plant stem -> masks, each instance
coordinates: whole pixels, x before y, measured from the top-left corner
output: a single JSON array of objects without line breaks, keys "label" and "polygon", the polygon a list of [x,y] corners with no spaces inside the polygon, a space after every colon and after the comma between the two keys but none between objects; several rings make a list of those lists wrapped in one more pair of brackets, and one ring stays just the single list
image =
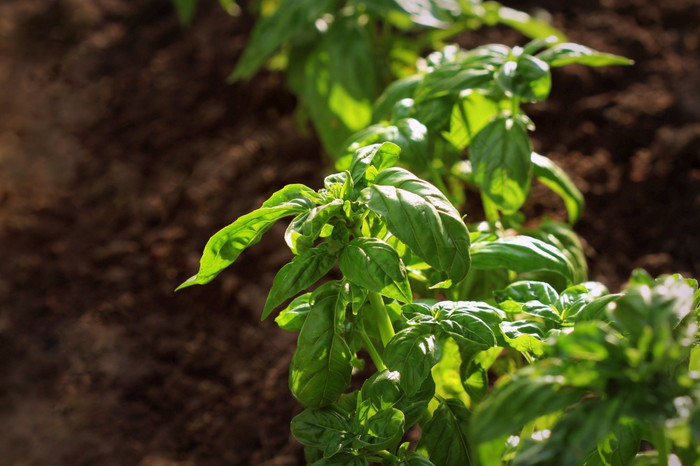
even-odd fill
[{"label": "plant stem", "polygon": [[496,231],[496,226],[500,220],[500,216],[497,208],[495,204],[483,194],[481,196],[486,219],[489,223],[494,231]]},{"label": "plant stem", "polygon": [[392,338],[395,332],[381,295],[375,292],[369,292],[369,300],[372,311],[371,321],[376,327],[378,331],[384,348]]},{"label": "plant stem", "polygon": [[364,329],[363,327],[359,333],[364,344],[374,364],[378,371],[386,370],[386,366],[384,364],[382,359],[371,340]]}]

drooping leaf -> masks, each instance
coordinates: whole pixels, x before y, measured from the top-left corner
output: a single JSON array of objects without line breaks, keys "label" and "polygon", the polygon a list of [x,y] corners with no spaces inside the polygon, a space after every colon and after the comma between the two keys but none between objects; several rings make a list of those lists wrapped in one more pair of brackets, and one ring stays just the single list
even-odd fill
[{"label": "drooping leaf", "polygon": [[304,407],[323,407],[331,404],[349,387],[352,369],[351,360],[351,352],[341,334],[339,321],[345,306],[342,293],[334,282],[330,282],[323,285],[313,292],[310,299],[311,308],[298,337],[297,347],[290,365],[289,385],[293,395]]},{"label": "drooping leaf", "polygon": [[530,159],[531,151],[531,144],[525,126],[520,120],[500,117],[493,120],[484,127],[472,140],[469,151],[469,155],[473,172],[473,180],[481,189],[482,193],[490,199],[501,210],[506,213],[512,213],[518,210],[525,200],[530,189],[532,169]]},{"label": "drooping leaf", "polygon": [[576,63],[577,64],[595,67],[617,65],[630,65],[635,62],[627,58],[620,56],[597,51],[585,46],[578,44],[566,42],[558,44],[538,54],[538,58],[548,63],[550,67],[558,67]]},{"label": "drooping leaf", "polygon": [[346,279],[354,284],[388,297],[404,302],[411,302],[412,296],[405,268],[397,252],[388,243],[376,238],[355,238],[344,248],[340,255],[339,262],[340,269]]},{"label": "drooping leaf", "polygon": [[385,349],[384,356],[384,361],[388,369],[392,371],[397,371],[401,374],[400,386],[408,396],[412,396],[419,390],[430,373],[431,368],[439,361],[439,355],[435,335],[429,333],[429,328],[420,327],[409,327],[395,334]]},{"label": "drooping leaf", "polygon": [[549,188],[561,197],[567,210],[570,224],[576,223],[580,218],[584,205],[584,198],[581,192],[562,169],[548,158],[533,152],[531,158],[534,176],[543,184]]},{"label": "drooping leaf", "polygon": [[369,208],[386,219],[389,230],[423,260],[440,271],[445,271],[454,283],[463,279],[469,269],[470,263],[469,249],[470,241],[468,230],[455,208],[437,188],[407,171],[399,168],[392,168],[380,172],[375,179],[375,184],[365,189],[362,194]]},{"label": "drooping leaf", "polygon": [[248,79],[254,75],[271,54],[285,42],[293,38],[309,28],[313,28],[314,22],[325,13],[331,11],[334,7],[336,0],[283,0],[276,11],[269,16],[264,17],[257,21],[251,34],[250,41],[229,80],[233,82],[242,79]]},{"label": "drooping leaf", "polygon": [[300,97],[326,150],[335,158],[341,157],[345,148],[345,141],[354,133],[368,126],[372,116],[372,102],[380,92],[380,78],[375,60],[375,51],[368,30],[360,25],[354,17],[336,16],[334,20],[325,34],[306,48],[290,55],[290,64],[287,75],[290,86]]},{"label": "drooping leaf", "polygon": [[261,320],[265,320],[271,312],[286,300],[311,286],[328,273],[335,263],[337,257],[329,252],[328,244],[324,243],[295,257],[292,261],[280,269],[274,279],[262,313]]},{"label": "drooping leaf", "polygon": [[499,5],[497,2],[492,2],[498,6],[498,21],[509,26],[518,31],[531,38],[544,38],[554,36],[559,40],[566,40],[566,36],[562,32],[545,22],[523,12]]},{"label": "drooping leaf", "polygon": [[205,246],[200,262],[200,267],[198,273],[179,286],[177,290],[197,284],[205,284],[211,281],[225,268],[234,262],[244,249],[258,242],[266,231],[278,220],[284,217],[297,214],[311,209],[315,204],[302,194],[315,192],[303,185],[289,185],[274,194],[265,202],[261,208],[240,217],[230,225],[222,229],[211,237]]},{"label": "drooping leaf", "polygon": [[441,402],[430,420],[422,425],[422,435],[417,447],[417,452],[424,455],[433,463],[437,465],[456,466],[469,466],[473,464],[472,451],[468,436],[468,432],[470,420],[470,414],[461,401],[454,399],[448,399]]},{"label": "drooping leaf", "polygon": [[472,266],[477,269],[483,269],[504,268],[518,272],[547,271],[556,273],[564,277],[570,282],[574,281],[573,267],[568,258],[556,248],[540,240],[525,236],[505,237],[494,241],[487,241],[477,242],[472,245]]}]

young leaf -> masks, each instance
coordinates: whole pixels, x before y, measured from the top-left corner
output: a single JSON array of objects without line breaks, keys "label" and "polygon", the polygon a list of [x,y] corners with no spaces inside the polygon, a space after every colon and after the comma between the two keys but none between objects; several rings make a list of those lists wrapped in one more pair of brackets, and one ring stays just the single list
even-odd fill
[{"label": "young leaf", "polygon": [[413,396],[419,390],[430,373],[431,368],[439,361],[439,355],[435,335],[429,333],[429,328],[419,327],[409,327],[397,333],[385,348],[384,361],[388,369],[392,371],[397,371],[401,374],[400,386],[409,397]]},{"label": "young leaf", "polygon": [[472,264],[475,269],[483,269],[504,268],[518,272],[547,271],[554,272],[566,278],[569,282],[573,282],[574,278],[573,266],[565,255],[556,248],[540,240],[525,236],[513,236],[491,241],[476,242],[472,246]]},{"label": "young leaf", "polygon": [[307,251],[322,232],[330,219],[341,212],[345,202],[341,199],[336,199],[326,204],[318,206],[300,214],[291,221],[285,233],[285,241],[294,254],[299,254]]},{"label": "young leaf", "polygon": [[621,56],[600,52],[578,44],[566,42],[558,44],[538,54],[538,58],[548,63],[550,67],[558,67],[576,63],[577,64],[595,67],[615,65],[631,65],[635,62],[627,58]]},{"label": "young leaf", "polygon": [[363,190],[362,195],[370,209],[386,219],[389,230],[427,263],[440,271],[445,271],[454,282],[458,282],[465,277],[470,265],[469,247],[470,243],[469,233],[458,212],[437,188],[407,171],[399,168],[392,168],[380,172],[375,179],[375,184]]},{"label": "young leaf", "polygon": [[311,308],[298,337],[298,344],[290,365],[289,385],[293,395],[304,407],[323,407],[332,404],[349,387],[352,369],[351,360],[351,352],[339,331],[339,320],[345,306],[341,290],[339,290],[336,283],[330,282],[316,289],[311,296]]},{"label": "young leaf", "polygon": [[376,238],[354,238],[342,251],[339,258],[340,269],[347,280],[354,284],[388,297],[404,302],[410,302],[412,298],[410,287],[405,268],[396,251],[388,243]]},{"label": "young leaf", "polygon": [[570,224],[576,223],[579,219],[584,206],[584,199],[583,195],[567,175],[566,172],[548,158],[532,152],[531,157],[534,176],[543,184],[549,188],[561,197],[567,210]]},{"label": "young leaf", "polygon": [[422,435],[417,447],[417,452],[426,456],[433,463],[437,465],[462,466],[469,466],[473,464],[472,449],[468,437],[468,431],[470,419],[470,414],[461,401],[454,399],[448,399],[440,402],[431,419],[422,426]]},{"label": "young leaf", "polygon": [[283,309],[275,319],[275,321],[282,329],[293,332],[300,331],[310,310],[310,299],[311,293],[306,293],[295,298],[285,309]]},{"label": "young leaf", "polygon": [[328,244],[324,243],[295,257],[292,261],[280,269],[274,279],[262,313],[261,320],[265,320],[273,310],[285,301],[311,286],[328,273],[335,263],[337,256],[328,252]]},{"label": "young leaf", "polygon": [[240,217],[230,225],[224,228],[211,237],[205,246],[200,262],[200,267],[198,273],[179,286],[176,290],[197,284],[205,284],[211,281],[225,268],[234,262],[244,249],[258,242],[266,231],[278,220],[284,217],[301,213],[313,207],[314,203],[302,195],[306,193],[314,193],[314,191],[302,185],[289,185],[274,194],[265,202],[261,208]]},{"label": "young leaf", "polygon": [[512,213],[518,210],[525,200],[531,184],[531,143],[524,125],[519,119],[505,118],[496,118],[484,127],[472,140],[469,151],[469,156],[472,166],[474,182],[481,188],[482,192],[505,213]]},{"label": "young leaf", "polygon": [[384,142],[365,146],[356,150],[349,169],[351,176],[355,183],[358,183],[364,175],[369,166],[374,166],[379,171],[393,166],[398,159],[401,151],[400,147],[391,142]]}]

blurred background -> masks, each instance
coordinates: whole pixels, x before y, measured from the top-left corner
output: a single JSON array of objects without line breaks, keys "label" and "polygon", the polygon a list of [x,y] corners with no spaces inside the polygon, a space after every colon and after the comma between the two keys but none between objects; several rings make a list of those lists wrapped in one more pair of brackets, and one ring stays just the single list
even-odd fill
[{"label": "blurred background", "polygon": [[[225,83],[245,46],[255,18],[244,0],[238,17],[228,16],[215,1],[200,0],[192,26],[183,29],[169,0],[4,0],[0,5],[0,433],[0,465],[301,465],[301,447],[289,436],[289,420],[299,409],[287,390],[287,371],[296,337],[258,319],[275,272],[292,257],[283,242],[281,223],[212,284],[173,293],[175,287],[196,271],[201,250],[210,234],[256,207],[273,191],[293,181],[319,188],[329,165],[316,138],[294,118],[295,101],[278,73],[262,72],[249,82]],[[635,59],[636,66],[595,69],[573,66],[554,70],[551,99],[527,109],[538,128],[533,135],[536,150],[552,158],[566,170],[586,196],[585,214],[575,228],[585,241],[592,277],[617,291],[637,266],[655,275],[672,272],[700,277],[700,4],[695,0],[587,0],[583,1],[525,0],[501,2],[518,10],[544,9],[572,41]],[[487,28],[458,37],[466,48],[487,43],[524,44],[525,38],[506,28]],[[564,211],[559,199],[536,186],[525,211],[534,216]]]}]

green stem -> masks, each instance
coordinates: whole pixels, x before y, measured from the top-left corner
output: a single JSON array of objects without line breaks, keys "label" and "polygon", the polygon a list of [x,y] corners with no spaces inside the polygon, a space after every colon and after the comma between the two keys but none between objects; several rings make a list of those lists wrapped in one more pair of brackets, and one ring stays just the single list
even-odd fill
[{"label": "green stem", "polygon": [[375,292],[369,292],[369,298],[370,306],[372,310],[371,321],[376,327],[378,331],[384,347],[385,347],[393,337],[395,333],[385,305],[381,296]]},{"label": "green stem", "polygon": [[653,438],[652,442],[656,448],[658,455],[658,464],[664,465],[669,464],[669,452],[665,434],[663,429],[655,428],[653,432]]},{"label": "green stem", "polygon": [[371,340],[364,329],[363,327],[359,333],[364,344],[374,364],[378,371],[383,371],[387,369],[382,359]]},{"label": "green stem", "polygon": [[500,215],[497,208],[496,204],[489,199],[482,193],[481,197],[486,219],[489,223],[494,231],[496,231],[496,226],[500,221]]}]

